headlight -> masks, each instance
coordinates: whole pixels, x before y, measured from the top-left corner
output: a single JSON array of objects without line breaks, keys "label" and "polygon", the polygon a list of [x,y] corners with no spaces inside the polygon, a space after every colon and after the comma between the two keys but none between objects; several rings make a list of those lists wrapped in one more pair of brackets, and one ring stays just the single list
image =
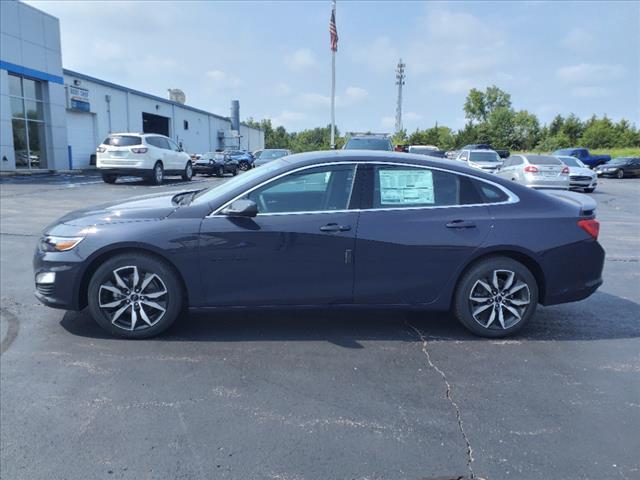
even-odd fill
[{"label": "headlight", "polygon": [[40,247],[41,251],[48,252],[59,252],[71,250],[75,247],[82,241],[84,237],[66,237],[50,236],[46,236],[41,239],[39,247]]}]

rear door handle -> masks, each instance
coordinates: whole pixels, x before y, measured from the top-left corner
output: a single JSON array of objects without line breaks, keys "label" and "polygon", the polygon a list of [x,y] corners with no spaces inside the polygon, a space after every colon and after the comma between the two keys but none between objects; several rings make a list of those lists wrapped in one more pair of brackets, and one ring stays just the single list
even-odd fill
[{"label": "rear door handle", "polygon": [[446,227],[449,228],[463,229],[472,228],[476,228],[476,224],[475,223],[471,221],[459,220],[454,220],[446,224]]},{"label": "rear door handle", "polygon": [[336,223],[330,223],[320,227],[320,230],[324,232],[339,232],[352,230],[350,225],[339,225]]}]

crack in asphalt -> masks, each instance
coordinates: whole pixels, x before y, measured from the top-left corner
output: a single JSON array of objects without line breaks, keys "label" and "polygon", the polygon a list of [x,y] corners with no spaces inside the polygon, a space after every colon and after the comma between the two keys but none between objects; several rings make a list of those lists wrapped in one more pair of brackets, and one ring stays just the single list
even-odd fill
[{"label": "crack in asphalt", "polygon": [[452,393],[452,388],[445,373],[432,361],[430,353],[428,349],[428,344],[427,339],[423,333],[417,328],[407,322],[406,323],[418,336],[422,344],[422,351],[426,358],[429,367],[440,375],[446,386],[446,397],[454,410],[458,426],[466,446],[466,462],[470,475],[470,479],[480,478],[475,476],[472,466],[474,461],[473,454],[473,450],[468,437],[464,429],[461,413],[459,406],[453,398]]}]

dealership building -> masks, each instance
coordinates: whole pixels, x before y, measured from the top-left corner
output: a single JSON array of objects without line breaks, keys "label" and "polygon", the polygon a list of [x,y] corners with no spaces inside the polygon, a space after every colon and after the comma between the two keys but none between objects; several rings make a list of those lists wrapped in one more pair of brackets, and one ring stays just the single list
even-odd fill
[{"label": "dealership building", "polygon": [[0,2],[0,172],[83,169],[95,164],[95,148],[110,132],[139,132],[164,134],[172,138],[190,153],[201,153],[226,148],[253,150],[264,148],[264,132],[239,122],[239,102],[231,102],[231,113],[229,117],[208,112],[185,104],[180,91],[171,90],[171,99],[159,97],[63,68],[59,22],[57,18],[16,0]]}]

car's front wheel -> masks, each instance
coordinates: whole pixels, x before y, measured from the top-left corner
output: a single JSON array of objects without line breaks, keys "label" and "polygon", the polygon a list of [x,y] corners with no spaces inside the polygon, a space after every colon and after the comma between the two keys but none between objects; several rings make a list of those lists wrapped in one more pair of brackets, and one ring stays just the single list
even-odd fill
[{"label": "car's front wheel", "polygon": [[508,336],[522,329],[534,314],[538,301],[538,287],[534,276],[525,265],[510,258],[497,256],[481,260],[467,271],[459,282],[454,298],[454,312],[459,321],[472,332],[481,336],[494,338]]},{"label": "car's front wheel", "polygon": [[246,160],[241,160],[239,164],[239,169],[242,171],[248,171],[251,167],[250,163]]},{"label": "car's front wheel", "polygon": [[167,329],[176,319],[182,310],[183,298],[181,284],[173,270],[164,262],[150,255],[142,253],[119,254],[101,265],[91,277],[88,289],[88,306],[94,320],[104,329],[114,335],[129,338],[147,338],[157,335]]},{"label": "car's front wheel", "polygon": [[621,169],[617,171],[616,176],[619,179],[623,179],[624,177],[624,171]]}]

